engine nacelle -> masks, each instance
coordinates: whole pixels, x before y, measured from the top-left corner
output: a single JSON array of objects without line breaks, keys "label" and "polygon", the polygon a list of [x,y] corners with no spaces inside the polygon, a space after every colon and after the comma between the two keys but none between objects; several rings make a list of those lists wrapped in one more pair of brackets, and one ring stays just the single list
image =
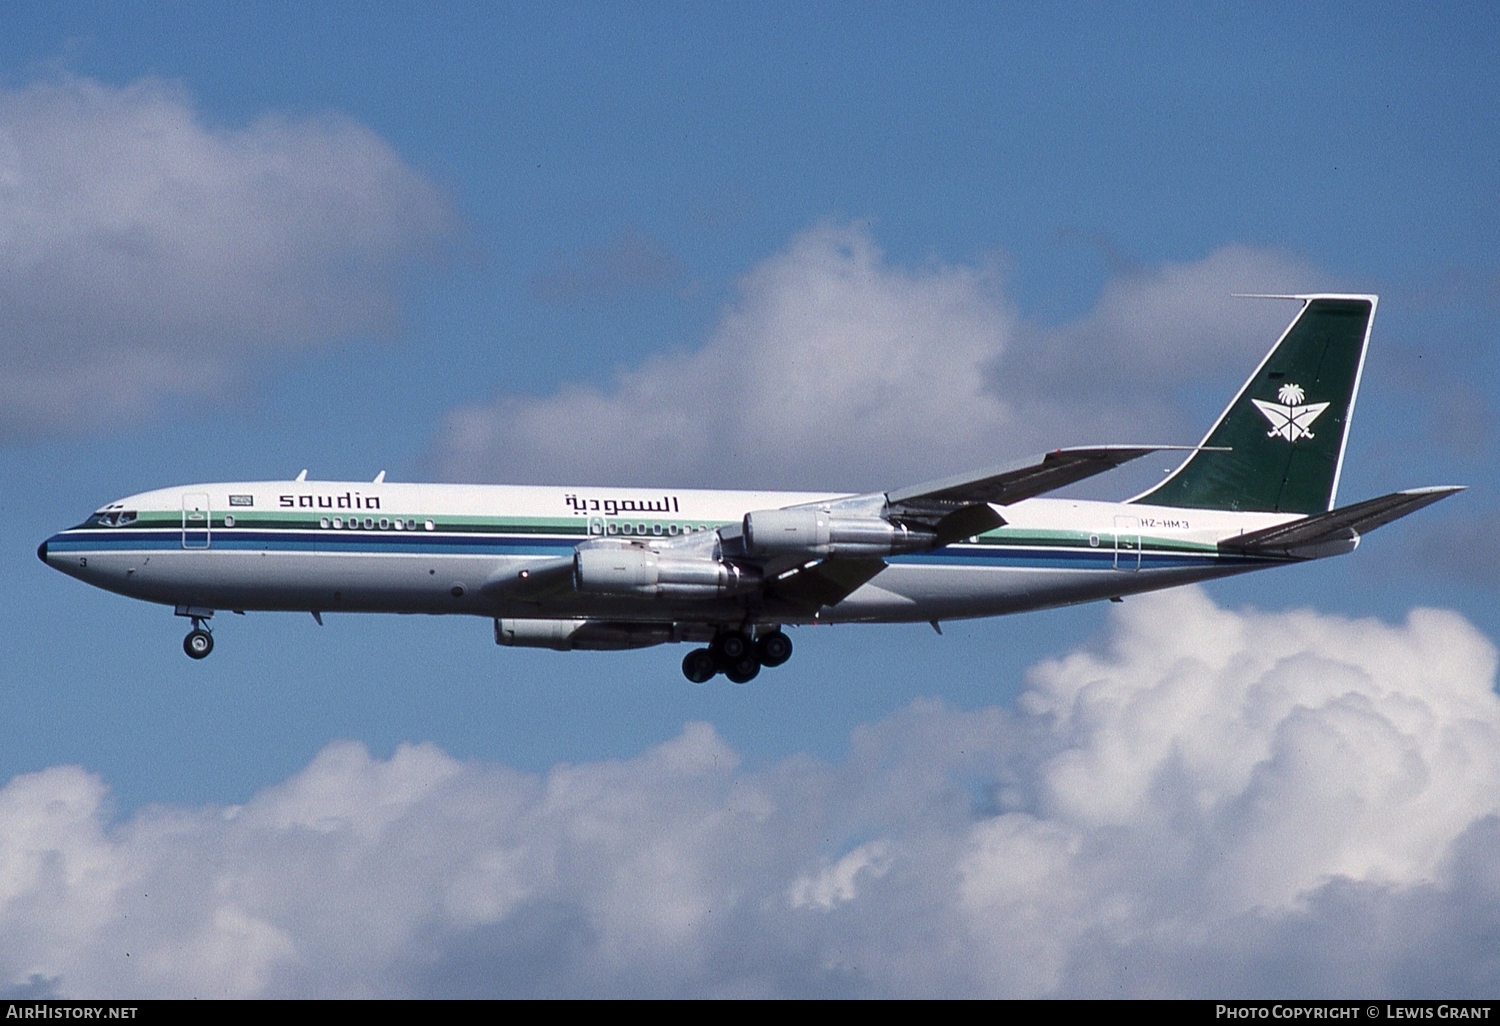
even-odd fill
[{"label": "engine nacelle", "polygon": [[707,599],[732,595],[760,585],[760,577],[755,571],[711,559],[670,559],[650,550],[633,547],[581,548],[575,552],[574,583],[577,591],[596,594]]},{"label": "engine nacelle", "polygon": [[911,528],[876,517],[839,517],[817,510],[794,509],[755,511],[744,516],[743,529],[747,551],[758,556],[798,555],[817,556],[883,556],[930,549],[937,543],[934,532]]},{"label": "engine nacelle", "polygon": [[511,647],[546,648],[560,651],[579,650],[609,651],[649,647],[678,639],[671,623],[640,623],[597,621],[577,619],[517,619],[498,618],[494,621],[496,645]]}]

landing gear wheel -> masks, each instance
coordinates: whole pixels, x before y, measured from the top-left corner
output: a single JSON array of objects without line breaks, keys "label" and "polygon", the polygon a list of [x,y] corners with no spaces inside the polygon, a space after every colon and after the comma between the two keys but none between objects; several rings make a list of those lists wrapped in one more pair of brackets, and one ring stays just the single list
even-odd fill
[{"label": "landing gear wheel", "polygon": [[730,663],[724,670],[725,675],[733,684],[744,684],[754,679],[759,673],[761,665],[753,654],[747,654]]},{"label": "landing gear wheel", "polygon": [[751,652],[751,642],[746,635],[733,631],[720,634],[714,638],[711,648],[715,655],[726,667],[742,659]]},{"label": "landing gear wheel", "polygon": [[704,684],[713,678],[718,671],[716,660],[708,648],[700,648],[690,651],[684,658],[682,664],[682,672],[689,681],[695,684]]},{"label": "landing gear wheel", "polygon": [[200,660],[208,656],[213,648],[213,638],[209,632],[200,628],[195,628],[186,635],[183,644],[184,651],[190,657],[196,660]]},{"label": "landing gear wheel", "polygon": [[757,639],[756,648],[760,663],[765,666],[773,668],[784,664],[791,657],[793,646],[790,638],[779,629],[762,635]]}]

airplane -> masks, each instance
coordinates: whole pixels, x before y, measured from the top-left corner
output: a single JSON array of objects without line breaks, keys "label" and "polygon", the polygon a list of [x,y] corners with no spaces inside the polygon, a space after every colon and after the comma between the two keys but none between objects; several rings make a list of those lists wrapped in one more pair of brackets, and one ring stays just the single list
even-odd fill
[{"label": "airplane", "polygon": [[[192,484],[136,494],[110,504],[39,545],[42,562],[97,587],[170,607],[192,622],[183,649],[196,660],[213,651],[209,620],[219,611],[327,612],[463,614],[492,618],[497,645],[565,650],[618,650],[689,641],[681,672],[696,684],[721,674],[741,684],[792,656],[787,626],[833,623],[940,622],[1103,600],[1353,552],[1367,532],[1462,490],[1462,486],[1423,487],[1336,507],[1342,463],[1377,302],[1375,295],[1310,294],[1283,297],[1303,304],[1290,324],[1198,446],[1110,445],[1058,449],[1031,460],[882,492],[791,492],[415,484],[308,480]],[[1041,496],[1154,452],[1176,449],[1187,453],[1169,477],[1141,494],[1119,503]]]}]

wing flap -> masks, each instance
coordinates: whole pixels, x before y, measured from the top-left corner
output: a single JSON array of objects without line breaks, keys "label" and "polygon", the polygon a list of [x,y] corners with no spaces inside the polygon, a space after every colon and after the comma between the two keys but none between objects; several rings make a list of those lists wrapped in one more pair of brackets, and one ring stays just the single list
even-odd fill
[{"label": "wing flap", "polygon": [[879,558],[834,558],[825,560],[795,570],[771,582],[766,589],[767,599],[782,601],[809,612],[835,605],[881,572],[888,565]]},{"label": "wing flap", "polygon": [[1005,525],[1005,519],[988,504],[978,504],[959,508],[943,517],[933,526],[937,537],[936,542],[939,546],[950,544],[963,538],[981,534]]}]

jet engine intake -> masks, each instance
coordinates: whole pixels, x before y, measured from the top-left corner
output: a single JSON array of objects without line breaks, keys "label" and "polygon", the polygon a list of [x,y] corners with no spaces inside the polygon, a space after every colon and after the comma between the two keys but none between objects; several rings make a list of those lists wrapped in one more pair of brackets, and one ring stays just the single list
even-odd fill
[{"label": "jet engine intake", "polygon": [[574,584],[579,592],[647,597],[714,598],[731,595],[759,586],[761,579],[757,571],[710,559],[670,559],[648,549],[633,547],[579,548],[575,553]]},{"label": "jet engine intake", "polygon": [[936,545],[937,539],[933,532],[898,524],[876,517],[839,517],[817,510],[793,509],[755,511],[744,516],[743,530],[747,551],[757,556],[801,555],[814,556],[844,555],[848,556],[877,557],[929,549]]}]

